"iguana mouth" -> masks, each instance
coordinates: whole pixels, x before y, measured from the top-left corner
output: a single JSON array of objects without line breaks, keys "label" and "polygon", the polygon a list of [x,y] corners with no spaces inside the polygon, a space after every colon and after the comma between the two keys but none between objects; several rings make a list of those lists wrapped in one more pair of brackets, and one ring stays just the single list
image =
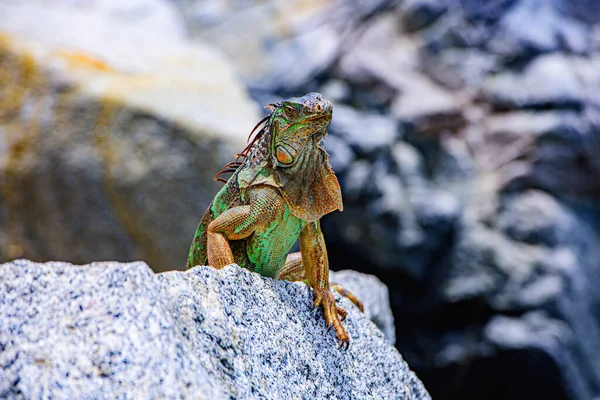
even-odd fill
[{"label": "iguana mouth", "polygon": [[331,119],[331,117],[332,113],[328,113],[326,114],[322,114],[311,117],[306,118],[304,121],[317,121],[323,119]]}]

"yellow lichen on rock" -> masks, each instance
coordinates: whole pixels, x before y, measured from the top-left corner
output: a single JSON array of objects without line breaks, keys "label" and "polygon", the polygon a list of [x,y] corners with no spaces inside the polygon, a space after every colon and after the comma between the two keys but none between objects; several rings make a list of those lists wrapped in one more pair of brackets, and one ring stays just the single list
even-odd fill
[{"label": "yellow lichen on rock", "polygon": [[[5,247],[6,255],[0,254],[3,258],[15,258],[21,256],[25,250],[23,228],[18,218],[19,213],[17,209],[22,201],[17,183],[20,165],[28,152],[32,152],[39,132],[39,97],[44,88],[42,75],[39,71],[32,55],[27,53],[19,54],[12,51],[11,41],[8,35],[0,35],[0,124],[4,129],[4,139],[7,146],[6,154],[0,154],[0,170],[2,178],[0,182],[0,191],[5,203],[6,220],[5,243],[0,243],[0,251]],[[33,104],[33,111],[23,116],[23,105],[27,98]]]},{"label": "yellow lichen on rock", "polygon": [[13,116],[21,108],[26,92],[32,89],[36,86],[36,80],[40,79],[33,56],[27,52],[20,54],[14,52],[9,35],[0,34],[0,122]]},{"label": "yellow lichen on rock", "polygon": [[105,61],[90,54],[80,51],[70,51],[62,50],[57,52],[58,56],[64,58],[68,63],[69,68],[73,69],[82,68],[88,68],[95,69],[99,71],[109,72],[113,70],[109,64]]}]

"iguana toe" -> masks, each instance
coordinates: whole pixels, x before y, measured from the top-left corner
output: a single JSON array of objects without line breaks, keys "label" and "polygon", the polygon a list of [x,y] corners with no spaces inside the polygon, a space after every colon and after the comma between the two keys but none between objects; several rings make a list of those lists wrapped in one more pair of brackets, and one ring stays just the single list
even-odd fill
[{"label": "iguana toe", "polygon": [[349,337],[345,329],[342,324],[342,322],[347,315],[346,311],[342,308],[336,305],[333,293],[328,289],[318,289],[314,291],[315,300],[314,303],[315,307],[320,306],[323,308],[326,323],[329,329],[334,328],[337,338],[340,342],[340,348],[345,345],[347,350],[349,346]]},{"label": "iguana toe", "polygon": [[347,315],[347,312],[342,308],[338,306],[337,305],[336,310],[337,312],[340,317],[342,322],[346,319]]},{"label": "iguana toe", "polygon": [[339,284],[333,282],[330,286],[332,290],[335,290],[343,296],[347,298],[351,301],[358,307],[361,312],[364,312],[364,306],[362,302],[352,293],[348,290],[343,287]]}]

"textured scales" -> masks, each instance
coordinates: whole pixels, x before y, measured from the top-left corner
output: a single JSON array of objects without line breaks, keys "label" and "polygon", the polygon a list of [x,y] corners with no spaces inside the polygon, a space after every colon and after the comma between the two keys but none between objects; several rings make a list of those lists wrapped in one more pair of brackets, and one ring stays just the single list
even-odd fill
[{"label": "textured scales", "polygon": [[[322,142],[332,116],[332,104],[317,93],[310,93],[304,96],[270,104],[266,107],[272,112],[253,129],[261,129],[234,162],[227,164],[215,178],[222,181],[221,175],[228,172],[234,173],[215,197],[199,224],[190,249],[187,267],[209,264],[217,269],[234,263],[264,276],[281,279],[306,281],[313,290],[316,305],[323,308],[327,324],[334,327],[341,346],[348,346],[349,338],[341,322],[347,313],[335,304],[328,280],[329,271],[326,247],[319,223],[320,217],[334,210],[343,208],[340,188],[336,177],[328,162],[328,157]],[[335,285],[335,289],[349,298],[362,309],[362,304],[348,292]],[[300,252],[288,254],[297,239],[300,239]]]}]

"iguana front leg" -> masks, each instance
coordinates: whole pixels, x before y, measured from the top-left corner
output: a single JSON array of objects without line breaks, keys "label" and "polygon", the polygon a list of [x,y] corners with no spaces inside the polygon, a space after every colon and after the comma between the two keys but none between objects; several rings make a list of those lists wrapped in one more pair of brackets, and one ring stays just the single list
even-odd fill
[{"label": "iguana front leg", "polygon": [[232,208],[226,211],[208,225],[207,234],[207,253],[209,265],[215,268],[220,269],[227,265],[234,263],[234,257],[230,246],[228,240],[237,240],[242,239],[250,235],[255,230],[255,221],[250,221],[252,213],[252,206],[247,205]]},{"label": "iguana front leg", "polygon": [[346,350],[349,345],[349,337],[341,321],[346,317],[346,311],[342,308],[336,305],[334,297],[329,286],[329,270],[327,252],[323,235],[320,227],[319,220],[306,225],[300,235],[300,246],[302,261],[309,284],[313,290],[315,307],[320,306],[323,308],[326,322],[329,328],[333,327],[340,342],[340,347],[346,345]]},{"label": "iguana front leg", "polygon": [[[300,251],[288,254],[288,255],[284,266],[277,276],[277,279],[292,281],[303,281],[308,284],[306,273],[302,264],[302,259]],[[361,312],[364,312],[364,305],[353,293],[346,289],[341,285],[330,281],[330,289],[337,291],[341,295],[347,298],[357,306]]]},{"label": "iguana front leg", "polygon": [[215,268],[220,269],[235,262],[231,248],[229,244],[229,240],[238,240],[246,238],[269,222],[280,212],[283,201],[279,195],[274,189],[267,187],[260,187],[252,190],[249,195],[249,205],[234,207],[225,211],[209,224],[207,230],[207,251],[208,263]]}]

